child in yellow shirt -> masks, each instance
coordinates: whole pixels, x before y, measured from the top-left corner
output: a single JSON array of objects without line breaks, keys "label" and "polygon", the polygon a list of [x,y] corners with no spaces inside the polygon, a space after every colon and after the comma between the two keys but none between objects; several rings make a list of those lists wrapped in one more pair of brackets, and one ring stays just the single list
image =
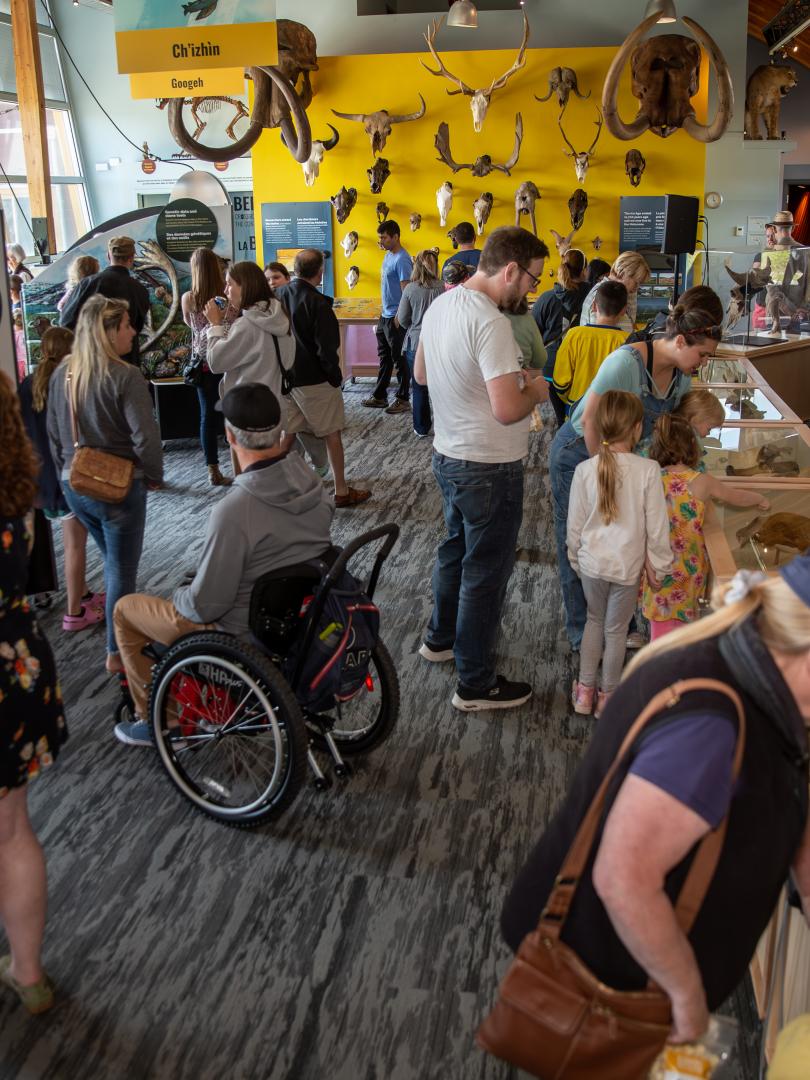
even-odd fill
[{"label": "child in yellow shirt", "polygon": [[569,330],[561,343],[555,362],[553,376],[553,386],[569,413],[588,390],[604,359],[611,353],[625,343],[628,334],[619,324],[627,311],[628,293],[622,282],[606,279],[599,285],[596,295],[597,321],[590,325],[578,326]]}]

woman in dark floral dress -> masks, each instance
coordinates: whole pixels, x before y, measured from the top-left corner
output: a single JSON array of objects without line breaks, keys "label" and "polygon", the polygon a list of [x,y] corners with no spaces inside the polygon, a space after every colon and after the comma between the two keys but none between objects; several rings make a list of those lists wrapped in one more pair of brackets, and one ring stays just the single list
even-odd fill
[{"label": "woman in dark floral dress", "polygon": [[0,920],[10,945],[10,956],[0,956],[0,984],[14,991],[30,1013],[44,1012],[53,1002],[53,991],[41,965],[40,955],[45,921],[47,892],[44,854],[28,817],[26,784],[54,761],[67,735],[53,655],[24,594],[31,540],[25,518],[35,496],[37,463],[23,426],[16,393],[5,375],[0,374]]}]

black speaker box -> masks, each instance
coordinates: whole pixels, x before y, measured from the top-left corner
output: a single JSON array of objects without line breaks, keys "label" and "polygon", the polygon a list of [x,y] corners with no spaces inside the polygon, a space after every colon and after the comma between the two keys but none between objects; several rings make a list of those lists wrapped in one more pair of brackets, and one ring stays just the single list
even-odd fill
[{"label": "black speaker box", "polygon": [[700,203],[698,197],[666,194],[664,234],[660,252],[672,255],[693,253],[696,248]]}]

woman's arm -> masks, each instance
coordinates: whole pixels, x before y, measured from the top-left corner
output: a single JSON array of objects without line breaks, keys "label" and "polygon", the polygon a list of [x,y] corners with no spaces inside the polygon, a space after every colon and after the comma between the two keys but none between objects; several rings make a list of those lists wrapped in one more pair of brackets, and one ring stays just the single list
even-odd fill
[{"label": "woman's arm", "polygon": [[414,363],[414,378],[419,385],[427,386],[427,377],[423,345],[420,339],[415,356]]},{"label": "woman's arm", "polygon": [[587,396],[582,418],[582,430],[588,452],[592,456],[598,452],[599,444],[599,435],[596,424],[596,414],[602,395],[591,388]]},{"label": "woman's arm", "polygon": [[708,474],[700,474],[689,481],[688,488],[694,497],[704,502],[713,498],[732,506],[743,507],[750,507],[755,506],[761,509],[766,510],[770,508],[770,504],[763,494],[743,487],[736,487]]},{"label": "woman's arm", "polygon": [[134,451],[143,469],[145,479],[148,484],[160,485],[163,481],[163,454],[159,428],[155,419],[153,407],[146,380],[137,372],[126,386],[122,401],[123,412],[130,432]]},{"label": "woman's arm", "polygon": [[211,371],[218,374],[238,368],[244,360],[246,349],[245,343],[241,342],[243,321],[239,318],[228,330],[221,323],[211,324],[207,330],[207,345],[206,361]]},{"label": "woman's arm", "polygon": [[190,316],[191,314],[191,294],[189,290],[181,296],[181,310],[184,323],[188,326],[193,329]]},{"label": "woman's arm", "polygon": [[412,319],[412,310],[410,294],[411,290],[406,287],[403,291],[395,317],[396,323],[403,328],[407,328],[411,325]]}]

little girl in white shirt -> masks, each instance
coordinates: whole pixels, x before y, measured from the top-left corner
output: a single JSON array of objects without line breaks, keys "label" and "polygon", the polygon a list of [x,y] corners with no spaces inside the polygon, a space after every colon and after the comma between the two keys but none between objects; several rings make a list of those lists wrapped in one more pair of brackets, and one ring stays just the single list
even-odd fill
[{"label": "little girl in white shirt", "polygon": [[[617,390],[605,392],[598,405],[596,423],[600,436],[599,453],[576,467],[571,488],[567,528],[567,547],[571,565],[581,579],[588,610],[580,653],[580,672],[572,690],[572,703],[576,713],[600,715],[609,696],[619,682],[626,652],[627,628],[637,604],[641,577],[645,567],[649,580],[659,581],[671,568],[672,562],[667,514],[658,463],[632,453],[642,431],[643,411],[641,400],[634,394]],[[601,689],[596,693],[596,680],[600,659],[602,663]]]}]

